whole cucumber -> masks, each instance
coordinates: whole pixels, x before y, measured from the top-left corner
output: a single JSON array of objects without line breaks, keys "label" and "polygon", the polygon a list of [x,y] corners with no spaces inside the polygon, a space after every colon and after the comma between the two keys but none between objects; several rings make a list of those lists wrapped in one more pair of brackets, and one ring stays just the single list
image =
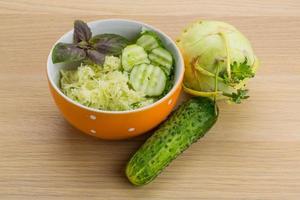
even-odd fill
[{"label": "whole cucumber", "polygon": [[150,182],[174,159],[181,153],[200,138],[204,136],[207,131],[214,125],[218,117],[218,109],[214,102],[210,99],[201,97],[194,97],[181,105],[178,109],[174,111],[168,119],[160,125],[160,126],[154,133],[140,148],[133,156],[128,163],[126,169],[126,174],[130,182],[135,185],[143,185]]}]

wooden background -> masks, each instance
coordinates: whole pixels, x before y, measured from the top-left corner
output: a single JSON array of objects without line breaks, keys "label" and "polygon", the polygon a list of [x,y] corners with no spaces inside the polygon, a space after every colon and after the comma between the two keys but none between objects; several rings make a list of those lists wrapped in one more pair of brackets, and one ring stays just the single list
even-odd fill
[{"label": "wooden background", "polygon": [[[153,1],[121,0],[108,1],[60,0],[0,0],[0,199],[88,199],[123,200],[145,199],[149,200],[168,199],[205,199],[218,200],[223,199],[234,200],[247,199],[271,200],[300,199],[300,13],[300,0],[227,0],[217,1],[175,0],[169,1],[157,0]],[[201,141],[195,144],[174,162],[152,184],[137,189],[128,183],[123,172],[128,157],[143,143],[147,135],[126,141],[104,141],[84,135],[70,126],[61,116],[49,94],[45,72],[47,55],[52,44],[65,32],[72,28],[73,20],[80,19],[88,21],[105,18],[126,18],[144,21],[161,29],[171,36],[175,38],[187,23],[199,18],[222,20],[232,23],[248,36],[262,64],[256,77],[250,84],[251,98],[242,105],[228,105],[220,103],[221,115],[217,124]]]}]

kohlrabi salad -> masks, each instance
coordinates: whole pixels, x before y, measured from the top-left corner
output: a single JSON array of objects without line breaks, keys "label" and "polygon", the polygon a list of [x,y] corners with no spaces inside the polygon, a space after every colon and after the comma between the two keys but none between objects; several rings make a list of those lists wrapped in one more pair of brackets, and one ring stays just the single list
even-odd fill
[{"label": "kohlrabi salad", "polygon": [[54,48],[52,54],[52,59],[53,63],[68,62],[81,63],[73,70],[61,69],[60,86],[61,90],[66,96],[83,105],[101,110],[120,111],[136,109],[153,103],[164,96],[172,87],[174,83],[174,63],[172,55],[164,46],[159,37],[155,32],[143,28],[137,35],[136,40],[130,41],[124,37],[116,34],[106,33],[93,36],[89,27],[83,21],[77,20],[74,23],[73,43],[57,43]]}]

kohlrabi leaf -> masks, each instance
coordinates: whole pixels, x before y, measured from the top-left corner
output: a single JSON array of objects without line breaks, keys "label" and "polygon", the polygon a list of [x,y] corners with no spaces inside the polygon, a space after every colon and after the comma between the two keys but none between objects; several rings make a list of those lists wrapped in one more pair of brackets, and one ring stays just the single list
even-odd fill
[{"label": "kohlrabi leaf", "polygon": [[239,104],[243,101],[242,100],[249,98],[248,94],[247,96],[248,90],[244,89],[238,89],[236,93],[229,94],[225,94],[223,95],[229,97],[229,101],[235,103]]},{"label": "kohlrabi leaf", "polygon": [[80,48],[73,44],[61,43],[57,43],[54,48],[52,54],[52,60],[55,65],[55,63],[66,62],[71,62],[83,60],[86,56],[86,54],[84,50]]},{"label": "kohlrabi leaf", "polygon": [[247,78],[251,78],[254,77],[255,74],[254,73],[252,70],[251,66],[247,64],[247,58],[245,58],[245,61],[241,63],[237,63],[235,60],[231,65],[231,75],[230,79],[226,73],[225,72],[224,77],[225,83],[231,84],[232,85],[240,83],[240,81],[242,81]]},{"label": "kohlrabi leaf", "polygon": [[101,34],[93,37],[90,41],[90,42],[95,50],[96,49],[99,52],[104,54],[115,55],[120,55],[122,51],[122,49],[126,47],[129,43],[129,41],[125,38],[119,35],[115,34]]},{"label": "kohlrabi leaf", "polygon": [[90,39],[92,37],[92,33],[90,29],[86,23],[80,20],[75,20],[74,25],[73,42],[76,44],[82,42],[82,41],[87,43]]},{"label": "kohlrabi leaf", "polygon": [[101,65],[104,63],[105,59],[105,54],[99,52],[95,50],[87,50],[87,58],[91,60],[94,63]]}]

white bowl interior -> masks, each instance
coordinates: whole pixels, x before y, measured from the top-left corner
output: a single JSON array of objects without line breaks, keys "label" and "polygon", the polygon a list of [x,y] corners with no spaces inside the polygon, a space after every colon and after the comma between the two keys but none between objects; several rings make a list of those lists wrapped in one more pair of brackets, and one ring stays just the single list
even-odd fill
[{"label": "white bowl interior", "polygon": [[[149,25],[137,21],[118,19],[109,19],[107,20],[99,20],[88,23],[88,25],[92,32],[93,36],[98,34],[107,33],[111,33],[118,34],[130,40],[135,39],[141,31],[143,27],[151,30],[156,32],[161,39],[166,48],[171,52],[174,58],[175,64],[175,81],[174,85],[172,89],[169,93],[173,90],[178,83],[180,77],[183,73],[184,67],[182,57],[177,47],[173,40],[161,31]],[[77,67],[79,63],[75,63],[69,64],[63,63],[53,64],[52,59],[52,52],[53,46],[50,53],[48,57],[47,66],[47,71],[48,77],[50,81],[53,86],[59,93],[70,101],[76,104],[78,104],[63,94],[59,88],[59,83],[60,75],[59,71],[62,69],[71,68]],[[62,36],[56,43],[60,42],[69,43],[73,43],[73,29]],[[88,109],[95,110],[90,108],[83,106]]]}]

